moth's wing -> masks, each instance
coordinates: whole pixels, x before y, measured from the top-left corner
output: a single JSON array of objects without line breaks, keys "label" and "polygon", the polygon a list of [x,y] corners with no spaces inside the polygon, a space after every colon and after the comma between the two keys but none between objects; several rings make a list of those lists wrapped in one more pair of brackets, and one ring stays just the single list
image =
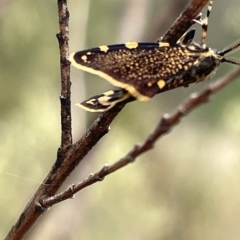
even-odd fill
[{"label": "moth's wing", "polygon": [[81,103],[75,104],[78,106],[82,108],[87,111],[94,112],[103,112],[108,110],[113,107],[118,103],[123,101],[131,97],[131,96],[126,90],[122,89],[115,89],[117,90],[112,90],[107,92],[101,93],[103,94],[96,95],[86,100]]},{"label": "moth's wing", "polygon": [[148,100],[158,93],[164,91],[164,87],[173,80],[180,79],[186,69],[193,60],[191,56],[186,53],[188,52],[187,47],[178,45],[170,47],[168,43],[144,43],[128,42],[130,43],[116,45],[104,46],[78,52],[71,54],[70,59],[69,59],[74,66],[90,73],[95,74],[110,82],[113,85],[126,90],[133,96],[139,100],[144,101]]}]

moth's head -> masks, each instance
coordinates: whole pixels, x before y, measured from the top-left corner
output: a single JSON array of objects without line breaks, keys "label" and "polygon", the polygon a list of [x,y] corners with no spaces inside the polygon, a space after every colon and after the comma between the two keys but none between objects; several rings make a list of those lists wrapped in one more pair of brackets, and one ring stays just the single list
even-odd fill
[{"label": "moth's head", "polygon": [[204,46],[193,41],[193,40],[195,33],[195,29],[191,29],[184,34],[183,35],[177,42],[177,44],[181,45],[188,46],[188,48],[194,51],[198,51],[201,52],[203,51],[207,53],[205,54],[203,54],[202,57],[207,57],[204,55],[212,56],[214,59],[219,61],[219,63],[224,62],[226,62],[237,65],[240,65],[240,60],[232,59],[233,58],[228,58],[226,55],[231,52],[231,54],[240,49],[240,40],[232,44],[228,47],[223,49],[222,51],[218,51],[215,49],[208,48],[204,43]]},{"label": "moth's head", "polygon": [[191,69],[191,74],[198,77],[198,82],[201,81],[205,80],[211,77],[215,72],[217,68],[222,62],[226,62],[237,65],[240,65],[240,61],[227,58],[225,55],[230,52],[234,50],[239,50],[240,46],[240,40],[236,43],[232,44],[232,46],[227,48],[227,49],[220,51],[215,50],[217,49],[212,49],[208,47],[204,47],[196,43],[193,42],[187,47],[193,51],[199,52],[197,60],[194,63]]}]

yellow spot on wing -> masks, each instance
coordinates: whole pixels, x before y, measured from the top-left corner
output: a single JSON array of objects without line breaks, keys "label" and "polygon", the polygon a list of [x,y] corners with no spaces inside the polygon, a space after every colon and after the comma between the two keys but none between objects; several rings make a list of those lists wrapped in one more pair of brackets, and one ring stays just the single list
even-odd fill
[{"label": "yellow spot on wing", "polygon": [[85,62],[87,61],[87,57],[88,56],[84,55],[80,58]]},{"label": "yellow spot on wing", "polygon": [[96,101],[95,99],[91,99],[91,100],[85,102],[88,104],[94,105]]},{"label": "yellow spot on wing", "polygon": [[168,46],[171,45],[167,42],[159,42],[159,46],[162,47]]},{"label": "yellow spot on wing", "polygon": [[161,80],[158,81],[157,84],[160,89],[161,89],[166,85],[165,81],[161,79]]},{"label": "yellow spot on wing", "polygon": [[182,69],[182,65],[180,64],[178,64],[178,68],[181,69]]},{"label": "yellow spot on wing", "polygon": [[125,45],[127,48],[132,49],[137,48],[138,47],[138,43],[136,42],[126,42]]},{"label": "yellow spot on wing", "polygon": [[101,45],[103,46],[99,46],[100,50],[104,52],[107,52],[109,49],[110,48],[106,45]]}]

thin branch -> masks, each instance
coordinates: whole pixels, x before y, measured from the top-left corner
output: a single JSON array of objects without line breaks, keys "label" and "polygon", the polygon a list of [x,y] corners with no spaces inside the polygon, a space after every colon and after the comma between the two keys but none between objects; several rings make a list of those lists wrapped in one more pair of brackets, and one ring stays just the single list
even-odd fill
[{"label": "thin branch", "polygon": [[67,8],[67,0],[58,0],[58,6],[59,24],[60,32],[56,35],[59,43],[60,57],[61,84],[61,95],[60,99],[61,105],[61,128],[62,126],[61,133],[62,131],[61,140],[61,146],[60,151],[63,156],[72,144],[72,139],[71,116],[71,92],[70,69],[70,62],[67,60],[69,56],[69,17],[69,12]]},{"label": "thin branch", "polygon": [[70,62],[67,60],[69,56],[69,13],[67,5],[67,0],[58,0],[57,4],[58,6],[59,28],[59,33],[56,35],[59,43],[60,57],[61,84],[61,95],[60,99],[61,105],[61,128],[62,126],[61,145],[58,150],[57,159],[49,174],[45,179],[43,184],[39,186],[38,190],[37,190],[32,198],[27,205],[16,223],[12,228],[8,234],[5,239],[12,240],[16,239],[17,240],[22,239],[36,221],[40,215],[44,212],[44,208],[38,204],[38,200],[43,196],[47,196],[48,188],[51,183],[50,179],[54,175],[61,165],[61,163],[65,157],[66,152],[68,151],[72,144],[71,114],[71,93],[70,70]]},{"label": "thin branch", "polygon": [[201,105],[209,101],[209,100],[215,93],[223,88],[237,78],[240,74],[240,67],[233,72],[212,84],[205,90],[199,94],[193,93],[186,102],[181,104],[177,109],[177,110],[170,114],[165,114],[160,120],[154,131],[149,135],[143,143],[135,145],[125,156],[111,165],[106,164],[101,170],[91,175],[83,181],[75,185],[74,184],[69,187],[64,191],[54,196],[46,198],[42,200],[41,204],[46,207],[50,207],[55,204],[65,200],[73,197],[76,193],[89,186],[95,183],[104,179],[104,177],[122,168],[135,160],[139,156],[149,150],[152,149],[159,138],[166,133],[171,131],[180,121],[182,118]]}]

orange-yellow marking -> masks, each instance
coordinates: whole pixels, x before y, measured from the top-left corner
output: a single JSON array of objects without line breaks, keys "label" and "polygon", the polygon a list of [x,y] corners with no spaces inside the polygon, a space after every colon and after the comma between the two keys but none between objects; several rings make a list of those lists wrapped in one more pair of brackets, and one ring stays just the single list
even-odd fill
[{"label": "orange-yellow marking", "polygon": [[184,65],[184,69],[186,72],[189,68],[187,65]]},{"label": "orange-yellow marking", "polygon": [[152,85],[152,82],[148,82],[147,85],[149,87],[153,86]]},{"label": "orange-yellow marking", "polygon": [[106,45],[101,45],[103,46],[99,46],[100,50],[104,52],[107,52],[109,49],[110,48]]},{"label": "orange-yellow marking", "polygon": [[157,84],[160,89],[161,89],[166,85],[165,81],[161,79],[161,80],[158,81]]},{"label": "orange-yellow marking", "polygon": [[127,48],[132,49],[137,48],[138,47],[138,43],[136,42],[126,42],[125,45]]},{"label": "orange-yellow marking", "polygon": [[169,46],[169,43],[167,42],[159,42],[159,46],[162,47]]},{"label": "orange-yellow marking", "polygon": [[84,55],[80,58],[85,62],[87,61],[87,57],[88,56]]}]

